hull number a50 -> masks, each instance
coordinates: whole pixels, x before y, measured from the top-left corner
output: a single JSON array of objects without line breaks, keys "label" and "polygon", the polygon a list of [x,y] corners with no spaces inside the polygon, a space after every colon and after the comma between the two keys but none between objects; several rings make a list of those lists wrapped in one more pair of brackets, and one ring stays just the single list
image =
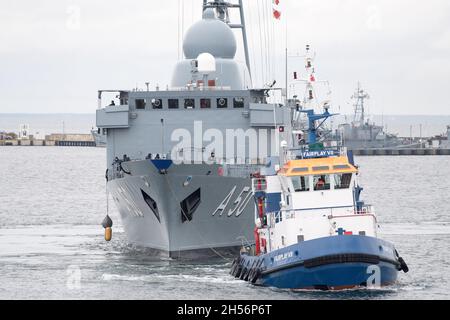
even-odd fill
[{"label": "hull number a50", "polygon": [[[234,216],[239,217],[243,212],[245,208],[251,199],[252,195],[250,187],[244,187],[228,210],[226,215],[229,217]],[[226,210],[230,201],[234,194],[237,188],[235,185],[228,194],[222,201],[215,211],[212,214],[213,217],[218,213],[221,217]]]}]

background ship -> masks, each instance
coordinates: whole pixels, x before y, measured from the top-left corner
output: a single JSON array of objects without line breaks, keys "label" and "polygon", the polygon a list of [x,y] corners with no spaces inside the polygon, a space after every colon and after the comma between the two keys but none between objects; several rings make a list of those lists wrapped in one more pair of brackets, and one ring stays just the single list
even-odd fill
[{"label": "background ship", "polygon": [[368,93],[360,87],[360,83],[359,82],[356,90],[352,97],[354,101],[354,110],[353,121],[349,123],[340,124],[336,133],[337,139],[342,141],[342,143],[346,148],[352,149],[388,148],[400,146],[402,142],[396,135],[385,132],[383,127],[369,121],[368,117],[366,115],[365,104],[365,100],[370,98]]}]

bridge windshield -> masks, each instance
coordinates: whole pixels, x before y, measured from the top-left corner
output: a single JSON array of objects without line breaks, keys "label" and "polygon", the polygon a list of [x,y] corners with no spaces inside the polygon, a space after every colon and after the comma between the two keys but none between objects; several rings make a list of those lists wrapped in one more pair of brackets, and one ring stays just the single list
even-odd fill
[{"label": "bridge windshield", "polygon": [[314,175],[313,178],[314,191],[321,190],[330,190],[330,176],[328,175]]},{"label": "bridge windshield", "polygon": [[346,173],[342,174],[334,174],[334,188],[337,189],[349,189],[352,176],[352,174],[350,173]]},{"label": "bridge windshield", "polygon": [[292,177],[291,177],[293,185],[295,192],[301,192],[308,191],[310,190],[310,186],[309,181],[310,181],[309,176],[294,176]]}]

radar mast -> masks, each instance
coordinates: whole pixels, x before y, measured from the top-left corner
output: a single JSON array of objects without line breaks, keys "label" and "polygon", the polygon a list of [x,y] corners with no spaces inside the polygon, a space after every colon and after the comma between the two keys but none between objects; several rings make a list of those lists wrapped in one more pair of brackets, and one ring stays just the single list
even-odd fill
[{"label": "radar mast", "polygon": [[351,99],[356,100],[354,106],[354,119],[353,121],[354,125],[363,126],[365,121],[365,108],[364,104],[365,100],[370,98],[369,94],[361,88],[361,85],[359,81],[358,84],[356,92],[352,95]]}]

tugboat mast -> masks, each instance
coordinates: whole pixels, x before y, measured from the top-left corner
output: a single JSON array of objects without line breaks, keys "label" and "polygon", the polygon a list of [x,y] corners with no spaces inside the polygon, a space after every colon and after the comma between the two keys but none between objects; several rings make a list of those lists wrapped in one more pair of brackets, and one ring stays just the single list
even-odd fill
[{"label": "tugboat mast", "polygon": [[[246,30],[245,18],[243,6],[243,0],[238,0],[237,4],[232,3],[221,0],[212,0],[214,1],[203,0],[203,11],[209,8],[211,8],[215,10],[218,19],[226,23],[230,28],[235,29],[242,29],[242,34],[243,42],[246,64],[250,77],[250,81],[252,80],[252,76],[251,71],[248,44]],[[232,24],[230,20],[229,8],[239,9],[240,15],[240,24]]]}]

